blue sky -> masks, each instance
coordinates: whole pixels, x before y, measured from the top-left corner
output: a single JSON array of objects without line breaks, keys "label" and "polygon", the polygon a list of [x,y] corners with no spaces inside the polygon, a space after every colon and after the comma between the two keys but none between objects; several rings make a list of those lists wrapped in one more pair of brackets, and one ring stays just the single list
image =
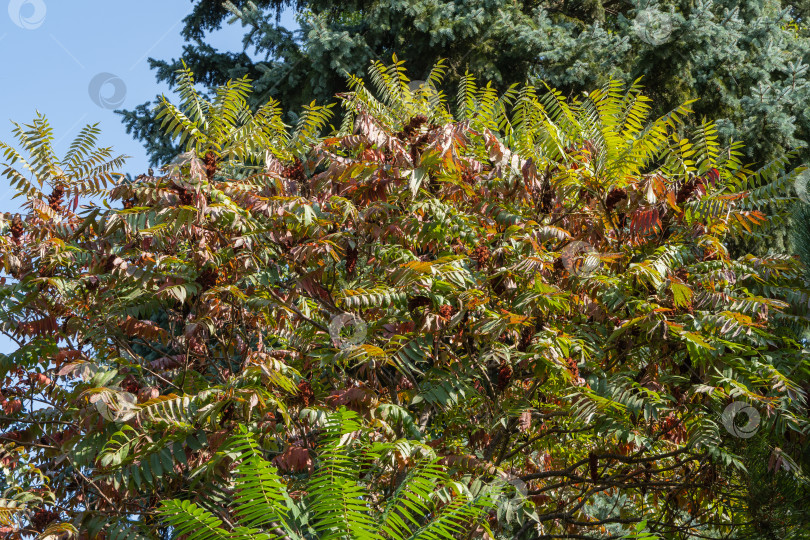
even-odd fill
[{"label": "blue sky", "polygon": [[[180,57],[184,40],[180,36],[182,20],[192,9],[192,1],[185,0],[2,0],[0,12],[0,134],[0,140],[15,146],[10,119],[22,123],[30,122],[38,110],[47,116],[54,129],[56,153],[62,155],[81,128],[88,123],[98,123],[102,131],[99,143],[103,146],[112,146],[117,153],[131,156],[124,171],[136,175],[147,170],[148,162],[143,147],[128,135],[113,108],[130,109],[153,98],[156,94],[170,92],[166,86],[157,84],[148,62],[149,57],[164,59]],[[225,50],[241,50],[242,27],[239,23],[225,26],[210,37],[213,46]],[[5,178],[0,181],[0,212],[17,210],[19,199],[11,200],[12,193]],[[0,352],[9,352],[10,343],[0,337]],[[287,12],[281,21],[292,24],[292,16]]]}]

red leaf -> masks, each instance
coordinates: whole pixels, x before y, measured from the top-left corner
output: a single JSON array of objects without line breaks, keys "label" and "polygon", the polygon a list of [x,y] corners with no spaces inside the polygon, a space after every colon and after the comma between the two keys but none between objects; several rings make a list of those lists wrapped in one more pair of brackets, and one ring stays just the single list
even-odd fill
[{"label": "red leaf", "polygon": [[657,208],[642,208],[635,211],[631,214],[630,231],[631,235],[635,237],[645,236],[653,232],[661,227],[660,215]]},{"label": "red leaf", "polygon": [[289,448],[282,454],[273,459],[272,464],[282,471],[289,472],[301,472],[305,470],[312,471],[313,467],[312,460],[307,449],[293,446]]}]

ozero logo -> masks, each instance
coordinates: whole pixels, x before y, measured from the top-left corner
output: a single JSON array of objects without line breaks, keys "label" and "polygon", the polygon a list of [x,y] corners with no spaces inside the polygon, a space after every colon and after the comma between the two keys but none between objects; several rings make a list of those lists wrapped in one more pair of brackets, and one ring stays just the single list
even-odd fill
[{"label": "ozero logo", "polygon": [[[739,401],[735,401],[728,405],[723,412],[721,416],[721,421],[728,432],[737,437],[742,438],[751,438],[758,430],[760,422],[760,415],[757,410],[747,403]],[[739,415],[744,415],[746,422],[742,423],[743,417]]]},{"label": "ozero logo", "polygon": [[664,44],[668,41],[673,31],[673,21],[671,15],[658,11],[654,6],[640,11],[634,21],[633,26],[636,34],[642,41],[655,46]]},{"label": "ozero logo", "polygon": [[44,22],[47,11],[47,7],[43,0],[10,0],[8,7],[8,12],[12,22],[21,28],[28,30],[32,30],[40,27]]},{"label": "ozero logo", "polygon": [[113,74],[104,72],[97,74],[90,82],[88,89],[89,96],[94,103],[100,107],[107,109],[114,109],[122,105],[125,99],[127,91],[126,85],[121,78]]},{"label": "ozero logo", "polygon": [[338,348],[344,350],[361,344],[365,341],[367,333],[367,325],[360,317],[350,313],[344,313],[333,316],[329,325],[329,331],[333,344]]},{"label": "ozero logo", "polygon": [[810,204],[810,184],[810,168],[809,168],[798,174],[794,180],[794,187],[799,199],[805,203]]},{"label": "ozero logo", "polygon": [[570,274],[582,277],[587,277],[593,273],[598,267],[600,262],[599,254],[589,243],[582,241],[574,241],[566,246],[561,255],[562,262],[565,268]]}]

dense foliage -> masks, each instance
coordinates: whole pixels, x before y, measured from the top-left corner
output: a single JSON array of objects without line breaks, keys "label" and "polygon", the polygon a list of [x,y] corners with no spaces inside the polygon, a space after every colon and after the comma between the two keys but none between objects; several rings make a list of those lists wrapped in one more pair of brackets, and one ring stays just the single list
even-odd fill
[{"label": "dense foliage", "polygon": [[[514,1],[356,0],[340,2],[317,0],[193,0],[194,8],[185,20],[183,57],[208,89],[245,75],[254,78],[256,93],[251,106],[258,107],[270,97],[280,100],[291,123],[302,106],[316,100],[323,104],[345,89],[346,74],[362,75],[369,61],[396,53],[407,61],[414,78],[424,78],[437,58],[448,59],[448,80],[455,84],[468,71],[491,82],[502,91],[513,83],[547,83],[569,96],[581,95],[613,79],[629,84],[641,77],[656,116],[694,98],[695,120],[715,121],[722,141],[746,140],[746,162],[759,166],[800,147],[805,164],[810,157],[810,130],[808,65],[810,61],[810,32],[807,25],[808,6],[805,0],[726,0],[703,2],[664,0]],[[120,113],[129,132],[143,142],[154,163],[162,163],[177,154],[177,149],[157,128],[151,102]],[[772,229],[769,243],[738,239],[729,245],[733,253],[795,253],[786,224]],[[207,36],[232,16],[244,26],[244,51],[215,50]],[[159,80],[173,85],[180,60],[150,60]],[[294,32],[280,24],[281,11],[295,12],[298,27]]]},{"label": "dense foliage", "polygon": [[[25,214],[3,220],[0,241],[6,278],[0,291],[2,329],[19,343],[19,351],[1,357],[3,532],[9,538],[44,530],[122,538],[187,531],[189,518],[226,527],[256,527],[253,496],[237,497],[250,467],[260,467],[272,490],[253,485],[253,494],[309,513],[318,538],[346,538],[321,481],[352,451],[368,465],[329,487],[361,505],[361,523],[387,523],[386,508],[404,477],[441,462],[447,473],[429,475],[431,484],[417,485],[437,511],[412,511],[421,526],[454,504],[486,500],[490,533],[497,539],[640,537],[733,537],[806,538],[808,364],[799,338],[807,326],[808,299],[803,265],[788,256],[730,258],[725,245],[729,239],[759,235],[770,219],[761,208],[783,208],[798,169],[786,174],[778,163],[753,173],[740,164],[741,146],[722,147],[712,123],[687,130],[688,104],[654,120],[640,88],[612,81],[579,100],[527,86],[501,94],[465,75],[451,109],[441,91],[442,64],[414,91],[397,61],[391,66],[371,65],[372,91],[356,78],[339,98],[344,111],[339,129],[322,138],[333,108],[309,105],[292,130],[283,125],[280,105],[272,101],[251,113],[250,82],[236,79],[217,89],[210,101],[196,92],[190,70],[180,72],[181,104],[162,102],[159,121],[186,149],[159,174],[116,182],[101,204],[77,205],[63,197],[93,193],[121,164],[107,149],[95,150],[96,132],[88,127],[62,161],[52,154],[50,128],[42,118],[16,131],[23,153],[3,144],[7,175],[27,201]],[[739,426],[720,413],[745,405],[760,416],[757,425]],[[467,538],[489,536],[470,513],[458,522]],[[377,527],[351,538],[397,538]],[[338,432],[329,417],[359,423]]]},{"label": "dense foliage", "polygon": [[[476,529],[475,525],[492,505],[487,496],[470,497],[465,485],[452,482],[428,446],[414,449],[403,443],[372,443],[352,435],[362,429],[354,414],[342,409],[338,414],[326,416],[323,423],[325,435],[316,451],[322,464],[305,485],[306,496],[297,502],[291,497],[285,484],[272,465],[262,457],[263,451],[249,435],[241,433],[235,437],[230,451],[239,462],[235,479],[236,503],[234,513],[240,525],[229,530],[222,529],[222,520],[189,501],[175,500],[163,502],[161,513],[178,534],[189,540],[261,539],[278,538],[301,540],[305,538],[332,539],[352,538],[374,540],[383,538],[424,540],[449,539]],[[382,484],[385,493],[370,493],[366,487],[370,484]],[[398,463],[404,453],[409,456],[408,469],[404,473]]]},{"label": "dense foliage", "polygon": [[[257,107],[272,96],[294,113],[313,100],[323,103],[345,89],[345,74],[362,75],[370,61],[395,53],[407,61],[413,78],[425,78],[437,58],[447,58],[449,79],[455,83],[469,71],[505,90],[509,84],[544,81],[567,95],[580,95],[614,78],[629,83],[641,77],[659,115],[693,98],[697,121],[704,117],[718,123],[722,137],[748,141],[748,160],[762,164],[810,141],[808,65],[810,61],[810,39],[806,22],[808,7],[805,1],[745,0],[698,2],[663,0],[659,2],[594,0],[585,2],[523,0],[514,2],[427,0],[284,1],[280,0],[195,0],[193,12],[185,19],[183,58],[209,89],[246,74],[255,80],[256,93],[251,103]],[[170,157],[166,139],[158,136],[148,104],[125,114],[125,123],[142,139],[157,162]],[[206,33],[219,27],[235,13],[245,27],[244,52],[218,51],[206,42]],[[152,60],[158,79],[171,83],[180,61]],[[294,9],[300,29],[293,32],[281,26],[278,17],[281,9]]]}]

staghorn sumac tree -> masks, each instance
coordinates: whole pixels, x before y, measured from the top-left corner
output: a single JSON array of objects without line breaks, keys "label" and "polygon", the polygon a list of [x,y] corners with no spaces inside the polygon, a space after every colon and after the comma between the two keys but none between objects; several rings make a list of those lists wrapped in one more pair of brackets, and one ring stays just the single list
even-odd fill
[{"label": "staghorn sumac tree", "polygon": [[[182,103],[161,105],[162,129],[178,136],[187,150],[159,173],[114,183],[101,204],[88,203],[74,213],[48,204],[14,162],[36,168],[50,142],[46,129],[28,136],[26,161],[7,153],[7,172],[28,197],[28,213],[3,221],[2,330],[19,341],[19,350],[2,358],[4,411],[0,441],[20,452],[3,456],[5,467],[39,471],[44,479],[8,491],[9,536],[50,532],[118,538],[167,534],[166,501],[176,500],[233,530],[240,521],[232,496],[240,459],[226,443],[237,432],[249,433],[297,501],[324,463],[317,452],[328,435],[322,416],[332,409],[351,408],[366,426],[343,435],[394,444],[386,470],[357,476],[373,512],[379,512],[417,461],[414,449],[429,446],[454,480],[476,495],[494,500],[487,526],[498,539],[729,536],[763,533],[798,538],[804,532],[808,365],[799,339],[807,326],[808,299],[802,264],[787,256],[730,258],[726,241],[760,232],[790,201],[787,190],[800,170],[784,172],[780,162],[752,172],[739,162],[740,146],[721,147],[711,123],[687,130],[688,103],[655,120],[639,87],[613,83],[571,102],[550,89],[514,88],[502,95],[466,76],[456,94],[453,117],[441,87],[442,63],[416,88],[396,61],[370,68],[371,90],[356,77],[339,97],[345,112],[341,125],[322,138],[332,109],[311,104],[293,129],[282,125],[275,102],[251,114],[247,79],[228,83],[210,102],[195,92],[190,71],[181,72]],[[84,169],[59,181],[81,195]],[[457,537],[478,538],[491,533],[469,524]],[[737,424],[730,415],[744,406],[755,423]],[[756,497],[756,489],[781,493],[782,499]]]}]

